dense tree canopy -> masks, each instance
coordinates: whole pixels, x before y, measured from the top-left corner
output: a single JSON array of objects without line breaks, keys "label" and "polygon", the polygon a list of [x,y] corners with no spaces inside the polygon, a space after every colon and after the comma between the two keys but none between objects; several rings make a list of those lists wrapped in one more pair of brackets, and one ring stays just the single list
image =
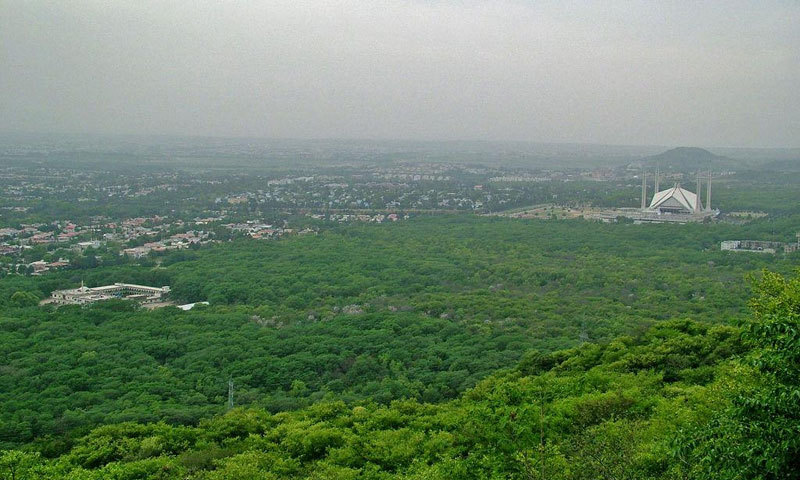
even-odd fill
[{"label": "dense tree canopy", "polygon": [[[167,258],[157,267],[124,265],[89,270],[77,278],[71,271],[39,278],[10,277],[0,282],[6,307],[0,317],[0,362],[5,368],[0,392],[0,442],[10,446],[48,435],[64,435],[92,425],[132,420],[192,424],[225,408],[229,378],[234,381],[236,405],[260,406],[274,412],[298,408],[332,396],[350,403],[369,400],[383,404],[406,397],[431,403],[454,398],[494,371],[512,366],[531,350],[546,353],[592,341],[608,341],[622,334],[640,335],[654,322],[681,317],[723,324],[744,318],[748,290],[745,274],[763,266],[786,271],[792,258],[730,254],[713,250],[707,226],[628,226],[581,222],[520,222],[502,219],[455,217],[448,219],[422,219],[404,224],[342,228],[322,234],[276,242],[237,241]],[[171,307],[148,311],[122,301],[55,308],[31,306],[54,289],[81,282],[94,285],[124,281],[173,287],[173,295],[182,301],[211,300],[211,306],[186,312]]]},{"label": "dense tree canopy", "polygon": [[99,427],[75,442],[68,451],[50,460],[54,446],[43,441],[25,450],[3,452],[0,467],[20,478],[129,479],[143,478],[238,479],[263,478],[427,478],[612,479],[731,478],[797,478],[796,362],[784,363],[794,357],[800,281],[767,273],[759,285],[754,302],[754,317],[740,328],[679,320],[661,322],[640,335],[546,354],[530,353],[513,369],[500,372],[483,381],[455,401],[436,404],[401,399],[384,406],[370,402],[353,406],[340,401],[322,401],[300,410],[275,414],[252,408],[235,409],[191,427],[169,426],[163,423],[123,423]]},{"label": "dense tree canopy", "polygon": [[[781,277],[797,265],[797,256],[719,252],[718,241],[732,237],[786,236],[793,226],[790,218],[747,225],[607,225],[576,220],[548,222],[453,216],[376,226],[349,226],[273,242],[240,239],[138,265],[126,264],[34,277],[6,277],[0,283],[0,438],[2,475],[20,478],[409,478],[734,478],[743,471],[751,478],[784,478],[797,468],[797,363],[798,280]],[[77,286],[82,281],[93,286],[117,281],[172,286],[175,302],[211,301],[188,312],[172,307],[148,310],[118,299],[87,306],[37,306],[53,289]],[[746,303],[752,292],[746,277],[766,268],[778,273],[759,274],[751,311]],[[235,408],[226,414],[230,380]]]}]

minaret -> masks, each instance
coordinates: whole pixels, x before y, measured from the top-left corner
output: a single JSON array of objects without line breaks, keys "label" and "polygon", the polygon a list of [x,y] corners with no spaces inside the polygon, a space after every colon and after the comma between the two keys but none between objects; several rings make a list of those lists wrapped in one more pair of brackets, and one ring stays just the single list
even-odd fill
[{"label": "minaret", "polygon": [[697,182],[696,199],[694,208],[694,212],[696,213],[700,213],[701,209],[700,199],[701,191],[701,175],[699,171],[698,170],[697,177]]},{"label": "minaret", "polygon": [[646,181],[646,172],[643,168],[642,177],[642,184],[641,205],[641,209],[644,211],[646,208],[646,188],[647,190]]},{"label": "minaret", "polygon": [[706,205],[706,210],[711,211],[711,184],[712,176],[710,170],[708,173],[708,179]]},{"label": "minaret", "polygon": [[660,191],[659,188],[659,180],[660,172],[659,165],[657,162],[657,166],[655,175],[654,194],[658,193]]}]

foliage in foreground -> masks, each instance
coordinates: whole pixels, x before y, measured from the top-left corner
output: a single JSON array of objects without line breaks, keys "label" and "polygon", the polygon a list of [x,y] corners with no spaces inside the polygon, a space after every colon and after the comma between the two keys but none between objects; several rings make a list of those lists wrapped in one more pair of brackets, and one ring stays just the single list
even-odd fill
[{"label": "foliage in foreground", "polygon": [[164,478],[218,479],[287,478],[341,479],[352,478],[518,478],[522,479],[797,478],[800,453],[798,402],[798,320],[800,316],[800,280],[765,273],[752,303],[755,316],[740,329],[686,321],[668,321],[652,327],[640,338],[623,337],[604,345],[591,344],[549,354],[528,353],[514,371],[490,377],[453,402],[435,405],[405,399],[383,406],[368,404],[353,407],[340,402],[322,402],[298,411],[273,414],[257,409],[236,409],[192,427],[128,423],[99,427],[73,445],[69,452],[48,461],[37,452],[5,452],[1,462],[4,476],[14,467],[16,478],[121,479]]}]

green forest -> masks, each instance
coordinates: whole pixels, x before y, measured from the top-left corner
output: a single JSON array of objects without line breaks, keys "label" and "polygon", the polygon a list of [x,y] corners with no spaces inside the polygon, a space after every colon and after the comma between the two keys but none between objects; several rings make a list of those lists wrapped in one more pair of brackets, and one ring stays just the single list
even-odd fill
[{"label": "green forest", "polygon": [[[530,221],[470,216],[442,216],[391,224],[333,227],[318,234],[265,242],[243,239],[166,255],[149,262],[59,272],[43,277],[12,276],[0,279],[0,449],[0,474],[20,478],[691,478],[792,478],[797,454],[797,387],[796,328],[800,291],[795,275],[799,253],[770,255],[721,252],[718,241],[733,238],[789,239],[795,232],[796,216],[775,217],[741,225],[656,225],[604,224],[580,220]],[[174,307],[147,310],[117,299],[88,306],[37,306],[54,289],[78,286],[82,280],[90,286],[121,282],[171,286],[175,302],[210,301],[187,312]]]},{"label": "green forest", "polygon": [[800,361],[797,348],[800,313],[800,280],[766,272],[760,279],[751,302],[752,317],[736,326],[714,325],[688,320],[670,320],[654,325],[640,335],[620,337],[608,343],[584,345],[547,354],[530,350],[514,367],[490,376],[453,401],[435,404],[409,399],[391,401],[389,405],[367,402],[353,406],[339,400],[322,401],[303,409],[274,414],[259,408],[236,408],[192,426],[171,426],[164,422],[125,422],[96,428],[56,454],[41,444],[29,449],[3,452],[0,462],[9,478],[146,479],[413,478],[635,479],[644,478],[795,478],[800,467],[800,438],[797,434]]}]

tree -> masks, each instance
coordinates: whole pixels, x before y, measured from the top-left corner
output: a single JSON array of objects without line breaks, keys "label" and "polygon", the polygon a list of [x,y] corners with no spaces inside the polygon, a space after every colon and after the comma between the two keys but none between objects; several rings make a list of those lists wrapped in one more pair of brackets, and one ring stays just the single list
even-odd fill
[{"label": "tree", "polygon": [[29,474],[39,463],[39,454],[25,452],[18,450],[0,451],[0,477],[4,480],[22,480],[36,478]]},{"label": "tree", "polygon": [[11,296],[10,300],[12,304],[19,307],[23,307],[34,306],[38,305],[39,299],[35,294],[29,292],[21,291],[17,291]]},{"label": "tree", "polygon": [[764,272],[762,279],[756,285],[756,295],[751,303],[754,314],[743,333],[743,341],[754,350],[735,369],[731,387],[723,395],[728,405],[713,418],[710,425],[703,428],[703,432],[686,442],[695,444],[694,450],[699,478],[729,479],[740,478],[776,479],[800,478],[800,346],[800,277],[788,280],[779,274]]},{"label": "tree", "polygon": [[611,421],[588,429],[578,436],[574,443],[574,452],[571,461],[574,471],[573,479],[631,480],[641,478],[638,474],[634,461],[634,452],[636,444],[635,435],[636,425],[625,421]]}]

